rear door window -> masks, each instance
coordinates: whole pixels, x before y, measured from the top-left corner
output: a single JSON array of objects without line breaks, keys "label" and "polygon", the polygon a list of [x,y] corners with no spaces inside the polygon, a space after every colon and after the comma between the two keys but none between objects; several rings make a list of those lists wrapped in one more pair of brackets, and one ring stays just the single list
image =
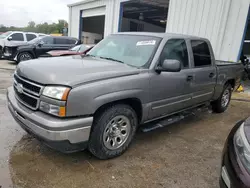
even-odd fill
[{"label": "rear door window", "polygon": [[189,63],[187,47],[186,42],[184,39],[169,39],[165,45],[160,58],[160,63],[162,64],[164,60],[169,59],[173,60],[177,60],[181,63],[183,68],[187,68],[189,67]]},{"label": "rear door window", "polygon": [[30,41],[34,39],[35,37],[36,39],[36,35],[34,34],[26,34],[27,41]]},{"label": "rear door window", "polygon": [[68,39],[69,42],[67,43],[72,44],[76,44],[76,40],[70,39]]},{"label": "rear door window", "polygon": [[192,40],[191,43],[192,48],[193,52],[194,60],[194,66],[196,67],[211,66],[212,62],[211,60],[211,56],[208,44],[207,43],[207,42],[200,40]]},{"label": "rear door window", "polygon": [[23,33],[15,33],[11,35],[13,41],[24,41],[24,38]]},{"label": "rear door window", "polygon": [[61,44],[66,45],[64,44],[69,44],[69,40],[64,38],[55,38],[55,44]]}]

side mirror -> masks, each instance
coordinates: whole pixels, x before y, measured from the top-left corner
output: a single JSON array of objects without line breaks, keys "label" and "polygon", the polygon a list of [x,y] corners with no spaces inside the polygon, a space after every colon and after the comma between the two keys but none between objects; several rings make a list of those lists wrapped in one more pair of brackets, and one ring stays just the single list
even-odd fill
[{"label": "side mirror", "polygon": [[180,72],[181,70],[181,65],[180,61],[177,60],[167,59],[162,63],[162,65],[156,68],[156,71],[160,72],[164,71],[162,72]]},{"label": "side mirror", "polygon": [[12,40],[12,36],[10,36],[6,39],[10,41]]},{"label": "side mirror", "polygon": [[43,41],[39,41],[38,46],[40,47],[44,45],[44,42]]}]

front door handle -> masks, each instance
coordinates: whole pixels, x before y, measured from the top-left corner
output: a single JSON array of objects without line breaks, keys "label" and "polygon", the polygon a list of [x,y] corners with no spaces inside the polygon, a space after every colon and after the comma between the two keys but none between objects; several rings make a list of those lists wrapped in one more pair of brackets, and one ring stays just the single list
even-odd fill
[{"label": "front door handle", "polygon": [[211,78],[213,78],[215,74],[214,73],[210,73],[209,76]]},{"label": "front door handle", "polygon": [[187,81],[189,82],[193,80],[193,76],[191,75],[189,76],[187,76]]}]

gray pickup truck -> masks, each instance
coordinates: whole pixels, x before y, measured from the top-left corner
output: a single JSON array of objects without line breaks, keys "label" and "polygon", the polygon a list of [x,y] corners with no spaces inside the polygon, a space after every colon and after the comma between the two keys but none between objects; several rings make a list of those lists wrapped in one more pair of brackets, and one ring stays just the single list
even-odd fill
[{"label": "gray pickup truck", "polygon": [[243,67],[239,64],[216,62],[211,45],[207,39],[189,36],[173,34],[145,33],[121,33],[108,36],[91,50],[86,56],[79,56],[40,59],[23,62],[18,65],[14,75],[14,86],[9,88],[7,94],[9,110],[14,118],[26,131],[51,147],[63,152],[73,152],[87,149],[99,159],[108,159],[121,155],[129,146],[135,134],[138,125],[145,126],[158,124],[157,122],[170,117],[199,107],[203,105],[211,105],[214,112],[220,113],[226,110],[230,102],[232,90],[239,85]]}]

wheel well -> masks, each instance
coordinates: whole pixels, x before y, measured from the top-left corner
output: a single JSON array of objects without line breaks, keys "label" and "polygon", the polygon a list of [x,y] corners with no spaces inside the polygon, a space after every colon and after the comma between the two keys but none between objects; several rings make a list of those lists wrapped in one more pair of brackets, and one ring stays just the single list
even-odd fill
[{"label": "wheel well", "polygon": [[18,55],[18,56],[23,53],[27,53],[31,55],[32,58],[34,58],[34,54],[33,56],[32,52],[26,51],[22,51],[24,52],[20,52]]},{"label": "wheel well", "polygon": [[105,109],[113,105],[120,104],[125,104],[130,106],[135,111],[138,118],[138,123],[141,122],[142,118],[142,105],[140,100],[136,98],[129,98],[127,99],[119,100],[115,101],[105,104],[98,108],[94,114],[94,117],[99,114]]},{"label": "wheel well", "polygon": [[233,79],[228,80],[225,84],[225,85],[230,84],[234,90],[235,84],[235,80]]}]

